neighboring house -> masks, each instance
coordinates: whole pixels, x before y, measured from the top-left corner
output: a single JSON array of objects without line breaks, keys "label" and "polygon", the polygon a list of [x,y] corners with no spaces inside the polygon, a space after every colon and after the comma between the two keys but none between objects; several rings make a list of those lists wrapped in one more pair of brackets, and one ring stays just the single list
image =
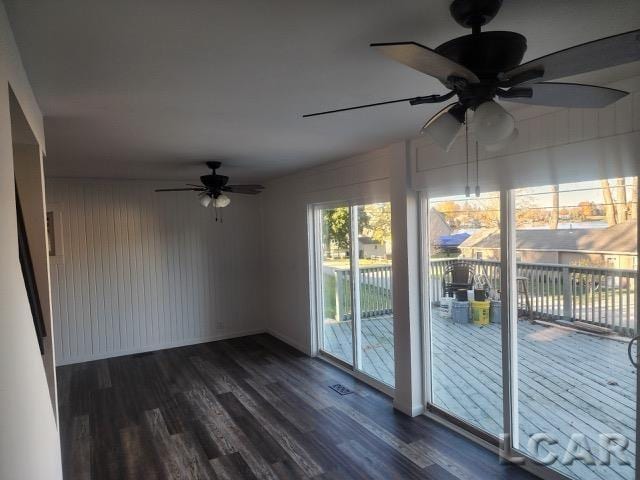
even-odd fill
[{"label": "neighboring house", "polygon": [[[518,261],[528,263],[541,263],[608,267],[618,269],[637,269],[637,241],[636,236],[637,228],[636,219],[624,223],[606,228],[592,229],[559,229],[555,230],[543,229],[534,230],[524,229],[516,231],[516,255]],[[460,245],[462,257],[487,260],[500,260],[500,238],[498,229],[483,229],[474,233]]]},{"label": "neighboring house", "polygon": [[449,225],[446,220],[445,215],[434,208],[430,208],[429,213],[429,230],[430,240],[432,244],[435,244],[440,237],[450,235],[452,234],[453,230]]},{"label": "neighboring house", "polygon": [[386,245],[375,240],[370,237],[364,236],[360,236],[358,244],[359,246],[359,258],[369,259],[374,258],[386,258],[387,254],[391,253],[389,247],[388,249]]}]

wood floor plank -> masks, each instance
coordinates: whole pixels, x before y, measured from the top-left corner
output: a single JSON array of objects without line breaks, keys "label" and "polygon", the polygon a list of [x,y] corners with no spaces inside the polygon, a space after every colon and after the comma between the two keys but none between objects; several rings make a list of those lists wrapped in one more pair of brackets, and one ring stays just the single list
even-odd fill
[{"label": "wood floor plank", "polygon": [[238,453],[228,454],[214,459],[210,462],[219,480],[238,480],[236,479],[250,480],[257,479],[242,456]]},{"label": "wood floor plank", "polygon": [[[496,456],[425,417],[410,418],[394,410],[389,398],[329,364],[306,356],[268,335],[248,337],[62,367],[58,368],[61,397],[60,422],[65,480],[192,479],[282,479],[347,480],[392,479],[485,480],[532,477],[522,471],[499,463]],[[378,368],[387,370],[391,354],[380,351],[375,358]],[[351,395],[341,396],[327,387],[340,382],[354,391]],[[388,330],[379,322],[371,333],[374,344]]]}]

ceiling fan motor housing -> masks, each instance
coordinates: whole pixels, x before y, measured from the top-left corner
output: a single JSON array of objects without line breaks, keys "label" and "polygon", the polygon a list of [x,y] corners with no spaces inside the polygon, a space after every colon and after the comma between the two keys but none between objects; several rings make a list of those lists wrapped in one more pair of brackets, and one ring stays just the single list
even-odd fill
[{"label": "ceiling fan motor housing", "polygon": [[502,0],[454,0],[450,6],[450,11],[453,18],[462,26],[473,30],[472,34],[459,37],[446,42],[436,48],[436,52],[452,61],[465,67],[471,71],[480,79],[480,83],[471,85],[466,82],[462,82],[456,86],[454,81],[454,88],[460,99],[460,102],[468,108],[474,109],[483,102],[490,100],[495,96],[499,83],[499,75],[520,65],[527,48],[526,38],[518,33],[506,31],[481,32],[480,28],[492,20],[498,12],[502,5]]},{"label": "ceiling fan motor housing", "polygon": [[491,31],[462,36],[448,41],[436,48],[436,52],[457,63],[467,68],[477,75],[481,81],[496,81],[498,74],[508,71],[520,65],[527,48],[526,38],[522,35],[514,32],[502,31]]},{"label": "ceiling fan motor housing", "polygon": [[221,188],[225,186],[229,180],[229,176],[217,175],[216,170],[221,167],[221,162],[217,161],[207,161],[206,164],[212,171],[212,174],[208,175],[201,176],[200,179],[203,185],[207,187],[213,195],[215,198],[220,194]]},{"label": "ceiling fan motor housing", "polygon": [[229,176],[215,175],[205,175],[200,177],[201,183],[211,190],[218,190],[227,184],[229,180]]}]

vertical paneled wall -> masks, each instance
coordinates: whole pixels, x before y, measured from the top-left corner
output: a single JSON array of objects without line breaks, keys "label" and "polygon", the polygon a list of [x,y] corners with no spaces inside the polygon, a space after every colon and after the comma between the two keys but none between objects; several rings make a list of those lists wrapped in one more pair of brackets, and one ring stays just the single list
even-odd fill
[{"label": "vertical paneled wall", "polygon": [[263,330],[261,315],[261,218],[259,197],[233,196],[231,207],[225,208],[223,223],[216,222],[214,208],[202,208],[192,192],[153,193],[153,189],[163,185],[156,182],[122,181],[92,181],[51,179],[47,183],[47,209],[55,211],[58,225],[56,252],[51,264],[52,297],[57,359],[59,365],[252,333]]}]

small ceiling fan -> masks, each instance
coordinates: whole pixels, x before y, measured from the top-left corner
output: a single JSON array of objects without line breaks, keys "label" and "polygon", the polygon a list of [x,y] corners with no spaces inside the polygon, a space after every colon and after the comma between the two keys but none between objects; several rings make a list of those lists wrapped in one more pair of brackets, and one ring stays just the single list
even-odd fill
[{"label": "small ceiling fan", "polygon": [[202,206],[206,208],[212,203],[217,208],[224,208],[232,202],[226,193],[234,193],[254,195],[262,192],[264,188],[262,185],[250,184],[252,185],[228,185],[229,177],[216,174],[216,170],[221,167],[221,162],[215,161],[210,161],[205,164],[212,170],[212,174],[200,176],[200,180],[203,185],[188,184],[186,188],[155,189],[155,192],[192,191],[199,192],[200,202]]},{"label": "small ceiling fan", "polygon": [[431,95],[387,101],[303,115],[309,117],[395,103],[407,102],[411,105],[445,102],[457,96],[457,101],[448,104],[426,122],[420,133],[428,133],[444,150],[449,150],[463,124],[467,123],[467,111],[474,111],[472,122],[477,140],[484,145],[496,146],[515,138],[517,131],[513,117],[493,99],[497,97],[501,100],[527,104],[573,108],[602,108],[629,94],[621,90],[581,84],[550,82],[548,81],[640,60],[640,29],[593,41],[552,53],[531,61],[521,64],[527,45],[526,37],[518,33],[506,31],[484,32],[480,29],[495,17],[502,5],[502,0],[454,0],[450,6],[450,14],[461,26],[472,29],[471,34],[452,39],[433,50],[415,42],[375,43],[369,45],[385,56],[441,81],[451,91],[442,95]]}]

